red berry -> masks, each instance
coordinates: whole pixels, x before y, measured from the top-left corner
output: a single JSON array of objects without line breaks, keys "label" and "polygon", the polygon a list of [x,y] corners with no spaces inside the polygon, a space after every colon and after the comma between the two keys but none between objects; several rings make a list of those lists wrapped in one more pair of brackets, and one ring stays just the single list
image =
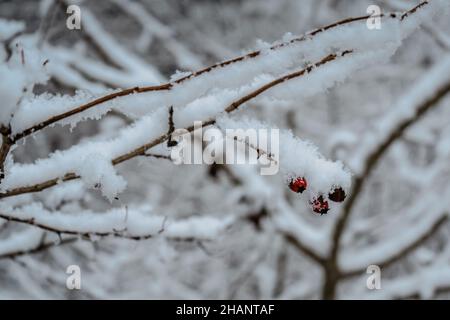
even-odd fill
[{"label": "red berry", "polygon": [[345,200],[346,196],[346,194],[344,190],[340,187],[336,187],[333,191],[329,193],[329,198],[331,201],[338,202],[342,202]]},{"label": "red berry", "polygon": [[293,178],[289,184],[289,187],[292,191],[297,193],[301,193],[306,190],[307,186],[307,182],[305,178]]},{"label": "red berry", "polygon": [[329,205],[327,201],[323,199],[323,196],[319,196],[319,197],[313,200],[313,202],[311,202],[312,208],[313,211],[322,215],[327,213],[329,210]]}]

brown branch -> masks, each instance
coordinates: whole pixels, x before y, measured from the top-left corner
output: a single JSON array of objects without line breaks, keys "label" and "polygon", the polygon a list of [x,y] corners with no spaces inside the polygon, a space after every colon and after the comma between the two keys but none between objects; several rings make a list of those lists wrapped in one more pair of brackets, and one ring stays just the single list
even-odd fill
[{"label": "brown branch", "polygon": [[[436,33],[430,25],[429,23],[425,23],[422,27],[422,30],[426,32],[435,42],[441,49],[448,51],[450,50],[450,47],[447,42],[443,39],[442,39],[440,35]],[[381,5],[385,6],[389,6],[390,10],[394,10],[398,8],[398,7],[391,3],[387,3],[384,1],[380,0],[378,1]],[[415,9],[415,10],[419,9],[416,7],[408,11],[410,11],[410,12]]]},{"label": "brown branch", "polygon": [[[307,67],[299,71],[294,72],[274,80],[261,87],[232,103],[223,110],[227,113],[231,113],[250,100],[253,99],[264,92],[287,81],[309,74],[317,68],[346,55],[351,54],[353,50],[346,50],[338,54],[330,54],[318,62]],[[38,192],[54,186],[61,182],[63,182],[79,178],[79,176],[74,173],[68,173],[61,178],[55,178],[32,186],[20,187],[12,189],[0,194],[0,199],[3,198],[26,193]],[[170,138],[171,134],[165,133],[154,140],[112,160],[114,166],[138,156],[146,156],[146,151],[164,142]],[[209,119],[203,122],[203,126],[209,126],[215,124],[216,119]],[[193,132],[195,128],[193,125],[184,129],[189,132]]]},{"label": "brown branch", "polygon": [[31,134],[55,123],[61,120],[79,113],[89,109],[100,104],[110,101],[116,98],[133,94],[151,91],[163,90],[167,90],[168,86],[167,84],[158,86],[142,88],[143,87],[136,87],[127,89],[117,92],[112,93],[102,97],[96,99],[88,103],[82,105],[76,108],[52,117],[21,132],[15,135],[14,135],[12,139],[14,143],[23,138]]},{"label": "brown branch", "polygon": [[[378,262],[369,262],[372,264],[376,264],[382,269],[387,268],[399,261],[418,248],[424,244],[428,240],[436,234],[439,230],[448,220],[448,216],[444,215],[439,219],[425,232],[411,243],[407,245],[396,253],[386,258],[382,261]],[[343,278],[347,278],[355,276],[359,276],[365,273],[366,269],[357,269],[343,272],[342,275]]]},{"label": "brown branch", "polygon": [[14,196],[22,194],[29,193],[39,192],[51,187],[52,187],[62,182],[64,182],[80,178],[79,176],[73,173],[69,173],[64,176],[65,177],[60,178],[56,178],[40,183],[31,186],[27,186],[15,188],[7,191],[3,193],[0,193],[0,199],[3,198]]}]

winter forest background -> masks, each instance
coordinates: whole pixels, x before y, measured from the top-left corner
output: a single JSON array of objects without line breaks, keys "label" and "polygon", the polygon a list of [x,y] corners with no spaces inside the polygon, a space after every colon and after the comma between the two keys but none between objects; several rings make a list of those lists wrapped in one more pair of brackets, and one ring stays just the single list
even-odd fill
[{"label": "winter forest background", "polygon": [[[2,135],[0,189],[0,299],[54,299],[127,298],[174,299],[341,299],[448,298],[450,290],[450,199],[450,2],[446,0],[415,1],[397,0],[135,0],[70,1],[62,0],[0,0],[0,122]],[[256,165],[175,165],[170,158],[173,129],[190,127],[198,119],[223,132],[226,128],[280,128],[279,174],[263,177]],[[66,289],[67,267],[73,265],[81,267],[81,290]],[[66,23],[70,3],[81,7],[81,29],[68,30]],[[377,265],[381,271],[381,289],[370,290],[367,285],[369,265]],[[290,181],[303,177],[309,185],[301,195],[290,190]],[[321,216],[312,210],[319,197],[331,207],[329,213]],[[379,5],[383,15],[372,21],[366,16],[370,5]],[[345,191],[346,199],[341,204],[328,199],[335,190]],[[368,21],[380,22],[380,29],[368,27]],[[271,149],[262,154],[270,158]]]}]

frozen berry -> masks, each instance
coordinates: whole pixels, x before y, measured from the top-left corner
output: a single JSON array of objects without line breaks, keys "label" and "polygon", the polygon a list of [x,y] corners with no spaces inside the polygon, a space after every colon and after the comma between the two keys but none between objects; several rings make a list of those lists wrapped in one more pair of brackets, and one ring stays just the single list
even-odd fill
[{"label": "frozen berry", "polygon": [[328,213],[329,209],[329,205],[327,201],[323,199],[323,196],[319,196],[319,197],[313,200],[313,202],[311,202],[312,208],[312,210],[316,213],[320,213],[321,215],[326,214]]},{"label": "frozen berry", "polygon": [[289,185],[289,187],[292,191],[297,193],[301,193],[306,190],[307,186],[307,182],[305,178],[295,178],[293,179],[292,179]]},{"label": "frozen berry", "polygon": [[330,194],[329,192],[329,198],[331,201],[338,202],[342,202],[345,200],[346,196],[346,194],[344,190],[340,187],[336,187]]}]

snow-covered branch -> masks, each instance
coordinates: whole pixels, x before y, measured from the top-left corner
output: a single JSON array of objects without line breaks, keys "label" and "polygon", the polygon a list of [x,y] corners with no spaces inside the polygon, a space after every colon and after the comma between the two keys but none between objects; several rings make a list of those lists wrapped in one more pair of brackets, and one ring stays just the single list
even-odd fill
[{"label": "snow-covered branch", "polygon": [[[297,37],[289,36],[286,40],[226,61],[218,63],[198,71],[175,77],[171,82],[154,86],[136,87],[123,90],[98,98],[74,108],[72,104],[66,104],[67,111],[56,114],[52,103],[48,103],[50,110],[42,110],[38,120],[35,113],[31,119],[29,115],[30,106],[24,105],[23,116],[13,123],[12,135],[16,141],[57,122],[117,98],[138,93],[152,93],[149,97],[146,94],[145,105],[125,108],[132,114],[149,113],[149,106],[153,108],[166,104],[177,106],[189,103],[193,99],[205,93],[211,86],[218,87],[233,87],[244,84],[259,74],[280,74],[287,69],[298,63],[299,57],[304,61],[314,61],[333,48],[339,48],[343,51],[349,48],[355,50],[368,51],[379,48],[387,43],[398,41],[404,38],[420,24],[420,20],[409,21],[405,18],[404,26],[398,22],[403,21],[406,15],[399,17],[395,15],[384,17],[392,32],[384,32],[380,35],[372,33],[366,29],[365,22],[369,16],[346,19],[312,31],[303,36]],[[99,114],[105,114],[111,107],[105,106]],[[430,9],[432,14],[440,7],[436,5]],[[58,110],[62,109],[61,102],[55,101],[59,106]],[[430,3],[426,1],[420,7],[424,7]],[[397,31],[405,33],[397,37]],[[235,77],[237,71],[240,75],[239,79]],[[278,63],[273,63],[273,58],[277,59]],[[181,86],[189,81],[189,85]],[[167,91],[173,92],[168,96]],[[417,10],[411,10],[411,14]],[[76,123],[72,120],[72,126]]]},{"label": "snow-covered branch", "polygon": [[53,232],[57,234],[76,235],[88,239],[94,239],[109,236],[134,240],[144,240],[156,237],[160,235],[169,239],[189,241],[194,240],[209,240],[217,237],[219,232],[224,230],[229,226],[232,221],[216,219],[209,217],[184,219],[186,221],[168,221],[166,217],[145,216],[141,211],[129,209],[125,210],[111,210],[106,213],[102,213],[84,212],[77,215],[53,212],[49,212],[39,204],[34,204],[15,209],[5,209],[0,213],[0,217],[9,221],[30,225],[46,231]]},{"label": "snow-covered branch", "polygon": [[[138,156],[144,156],[148,150],[168,140],[171,135],[167,133],[169,129],[160,121],[166,116],[166,110],[163,108],[158,110],[151,115],[139,120],[130,128],[126,128],[118,138],[108,141],[92,142],[82,145],[78,145],[66,151],[53,155],[49,159],[43,160],[31,165],[15,165],[8,169],[8,175],[3,182],[2,186],[5,191],[0,194],[1,198],[32,192],[38,192],[62,182],[80,178],[80,171],[90,154],[95,154],[99,148],[103,148],[102,157],[105,161],[104,165],[108,166],[108,160],[114,166]],[[352,52],[347,50],[341,53],[328,55],[319,61],[300,70],[268,82],[257,87],[237,100],[233,101],[227,106],[223,107],[223,102],[218,100],[217,107],[210,106],[213,112],[207,110],[207,114],[221,112],[215,108],[221,108],[226,113],[232,113],[245,103],[270,89],[286,82],[309,74],[313,75],[321,67],[341,57],[345,57]],[[177,121],[183,124],[189,123],[191,111],[189,104],[184,112],[185,118]],[[202,120],[203,126],[211,125],[216,122],[215,118]],[[187,132],[191,132],[196,128],[192,125],[184,128]],[[139,146],[139,141],[145,141],[149,141]],[[167,132],[159,136],[158,132]],[[117,192],[113,191],[112,196]],[[49,180],[41,180],[46,178]]]},{"label": "snow-covered branch", "polygon": [[53,247],[73,243],[80,239],[77,237],[65,237],[61,236],[57,241],[46,238],[46,233],[38,229],[29,229],[27,230],[16,234],[6,239],[2,240],[0,247],[0,259],[7,259],[5,258],[13,259],[18,257],[41,252]]}]

